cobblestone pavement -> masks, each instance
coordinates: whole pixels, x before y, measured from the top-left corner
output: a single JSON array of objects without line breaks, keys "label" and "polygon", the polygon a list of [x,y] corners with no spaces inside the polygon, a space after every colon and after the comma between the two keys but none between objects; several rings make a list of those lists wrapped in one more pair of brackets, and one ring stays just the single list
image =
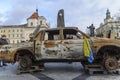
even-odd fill
[{"label": "cobblestone pavement", "polygon": [[116,74],[107,74],[109,75],[101,74],[96,74],[92,75],[92,76],[85,73],[81,64],[79,63],[71,63],[73,64],[65,63],[49,63],[45,64],[45,69],[44,71],[33,74],[35,76],[42,80],[120,80],[120,76]]},{"label": "cobblestone pavement", "polygon": [[31,74],[29,73],[22,74],[20,75],[16,75],[17,69],[17,64],[14,65],[8,64],[8,66],[0,67],[0,80],[120,80],[120,75],[114,74],[110,74],[106,75],[102,74],[96,74],[91,76],[85,73],[83,69],[83,68],[80,63],[71,63],[73,64],[65,63],[46,63],[45,66],[45,70],[41,72],[35,72]]},{"label": "cobblestone pavement", "polygon": [[0,80],[39,80],[37,77],[33,76],[30,74],[26,74],[16,75],[17,68],[17,64],[13,65],[9,64],[6,64],[9,66],[6,66],[0,67]]}]

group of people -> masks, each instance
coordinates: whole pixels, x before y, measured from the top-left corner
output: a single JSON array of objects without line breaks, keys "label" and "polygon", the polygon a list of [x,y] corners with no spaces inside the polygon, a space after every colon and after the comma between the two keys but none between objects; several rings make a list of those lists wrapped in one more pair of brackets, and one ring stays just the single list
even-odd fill
[{"label": "group of people", "polygon": [[[3,44],[4,45],[8,44],[8,38],[7,40],[6,35],[2,35],[0,39],[0,48]],[[3,61],[5,60],[0,60],[0,67],[5,66],[6,66],[5,62]]]}]

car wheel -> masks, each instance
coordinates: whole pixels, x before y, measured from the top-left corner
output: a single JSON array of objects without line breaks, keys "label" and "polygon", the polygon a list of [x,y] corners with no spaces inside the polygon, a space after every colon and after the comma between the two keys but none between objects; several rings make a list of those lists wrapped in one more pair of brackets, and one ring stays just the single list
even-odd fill
[{"label": "car wheel", "polygon": [[29,69],[32,63],[32,61],[28,55],[24,55],[26,56],[21,56],[19,59],[19,69],[24,70],[28,69],[28,67]]},{"label": "car wheel", "polygon": [[105,59],[104,64],[105,67],[108,71],[115,70],[118,68],[118,62],[116,58],[109,57]]}]

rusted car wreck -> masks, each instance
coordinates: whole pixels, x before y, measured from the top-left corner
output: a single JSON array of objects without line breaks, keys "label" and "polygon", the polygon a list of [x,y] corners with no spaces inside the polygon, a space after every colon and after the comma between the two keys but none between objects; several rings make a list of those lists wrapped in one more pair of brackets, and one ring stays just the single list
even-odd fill
[{"label": "rusted car wreck", "polygon": [[[39,32],[40,25],[39,25],[31,36],[31,40],[28,42],[16,44],[11,44],[0,46],[0,59],[5,61],[7,63],[14,63],[18,61],[18,69],[21,70],[25,70],[30,69],[30,67],[37,64],[38,65],[44,65],[44,63],[49,62],[81,62],[83,66],[85,69],[89,69],[90,68],[86,66],[94,66],[98,65],[102,66],[103,69],[110,71],[119,69],[120,67],[119,60],[120,62],[120,40],[115,40],[104,38],[91,37],[86,34],[78,29],[77,27],[59,27],[63,25],[59,25],[58,24],[58,28],[53,28],[45,30],[40,30]],[[84,37],[89,41],[90,45],[90,47],[93,53],[94,61],[91,63],[88,62],[88,57],[85,57],[83,47],[84,49]],[[61,20],[58,19],[59,22],[58,23],[63,19],[61,17]],[[61,22],[64,23],[64,22],[65,21]]]},{"label": "rusted car wreck", "polygon": [[[81,62],[83,66],[88,65],[97,64],[102,65],[105,69],[110,70],[114,70],[119,68],[119,64],[118,62],[120,59],[120,41],[118,40],[114,40],[99,38],[91,38],[87,35],[75,27],[64,27],[66,28],[59,27],[61,28],[56,28],[52,29],[44,30],[39,31],[34,37],[34,40],[30,42],[17,44],[15,45],[5,45],[1,46],[0,51],[0,59],[7,61],[5,62],[15,63],[17,60],[19,63],[19,69],[24,69],[31,68],[29,67],[35,64],[33,63],[40,62],[38,63],[43,64],[46,62]],[[87,60],[87,57],[84,56],[83,49],[83,45],[84,41],[83,38],[84,36],[87,37],[92,44],[91,43],[91,48],[93,52],[93,55],[95,59],[93,63],[89,63]]]}]

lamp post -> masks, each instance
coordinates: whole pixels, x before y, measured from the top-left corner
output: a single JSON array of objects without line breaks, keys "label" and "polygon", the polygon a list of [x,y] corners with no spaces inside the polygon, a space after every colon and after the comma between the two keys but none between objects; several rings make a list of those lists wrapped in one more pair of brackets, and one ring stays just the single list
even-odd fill
[{"label": "lamp post", "polygon": [[119,34],[118,31],[119,32],[118,28],[119,29],[118,25],[116,28],[117,29],[117,39],[119,35]]},{"label": "lamp post", "polygon": [[113,26],[111,26],[111,30],[113,30]]}]

